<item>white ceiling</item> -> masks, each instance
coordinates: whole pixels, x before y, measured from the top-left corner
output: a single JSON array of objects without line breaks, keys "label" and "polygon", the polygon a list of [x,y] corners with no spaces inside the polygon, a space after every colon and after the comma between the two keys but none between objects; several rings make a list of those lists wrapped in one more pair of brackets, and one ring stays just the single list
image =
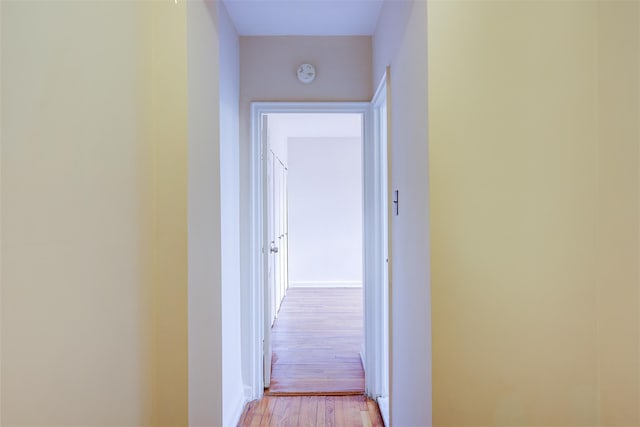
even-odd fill
[{"label": "white ceiling", "polygon": [[383,0],[223,0],[231,18],[239,34],[245,36],[279,36],[288,35],[331,36],[372,35],[375,29]]}]

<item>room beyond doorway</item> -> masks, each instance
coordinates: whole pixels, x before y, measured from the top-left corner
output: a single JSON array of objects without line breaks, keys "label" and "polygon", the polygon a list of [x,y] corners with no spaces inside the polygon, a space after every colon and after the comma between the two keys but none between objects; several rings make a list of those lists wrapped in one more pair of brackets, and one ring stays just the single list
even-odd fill
[{"label": "room beyond doorway", "polygon": [[362,288],[363,266],[363,113],[291,113],[265,115],[263,129],[265,223],[264,230],[269,251],[267,255],[265,289],[267,320],[265,335],[265,383],[270,394],[345,394],[364,393],[364,373],[361,357],[363,346],[363,299]]}]

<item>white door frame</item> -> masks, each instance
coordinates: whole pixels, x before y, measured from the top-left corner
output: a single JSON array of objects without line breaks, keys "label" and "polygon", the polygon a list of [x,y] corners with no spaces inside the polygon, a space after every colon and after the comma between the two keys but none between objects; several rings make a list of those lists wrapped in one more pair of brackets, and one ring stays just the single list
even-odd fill
[{"label": "white door frame", "polygon": [[370,362],[370,369],[375,369],[375,374],[368,385],[371,397],[377,398],[381,414],[385,425],[389,425],[390,415],[391,349],[391,303],[391,224],[390,219],[392,215],[391,194],[390,113],[390,67],[387,67],[372,100],[373,135],[374,175],[375,182],[373,191],[378,193],[373,199],[373,209],[379,217],[375,221],[371,231],[375,239],[372,257],[376,260],[375,267],[376,293],[371,296],[371,304],[367,305],[372,312],[376,326],[367,330],[376,335],[365,341],[371,346],[368,350],[376,358]]},{"label": "white door frame", "polygon": [[263,117],[268,114],[287,113],[354,113],[363,115],[363,269],[365,350],[364,359],[366,394],[375,398],[381,396],[386,391],[380,389],[381,357],[375,357],[376,349],[380,348],[385,331],[381,330],[383,322],[377,321],[383,292],[382,268],[380,264],[383,240],[381,235],[383,226],[379,208],[387,202],[382,200],[383,190],[379,187],[382,183],[379,175],[383,172],[380,161],[380,153],[375,153],[382,148],[375,141],[372,103],[367,102],[253,102],[251,106],[250,212],[249,277],[244,294],[249,297],[243,303],[243,323],[246,333],[244,354],[245,372],[249,373],[247,399],[260,399],[264,392],[263,358],[265,331],[265,296],[266,264],[269,248],[264,238],[264,162]]}]

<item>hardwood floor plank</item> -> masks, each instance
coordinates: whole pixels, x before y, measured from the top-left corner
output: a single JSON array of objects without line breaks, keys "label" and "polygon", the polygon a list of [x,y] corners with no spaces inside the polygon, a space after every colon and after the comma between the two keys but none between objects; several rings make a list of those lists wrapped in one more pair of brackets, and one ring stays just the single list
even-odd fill
[{"label": "hardwood floor plank", "polygon": [[368,410],[367,401],[368,399],[364,396],[359,396],[358,401],[358,406],[361,411],[366,411]]},{"label": "hardwood floor plank", "polygon": [[269,423],[269,427],[281,427],[284,421],[285,416],[284,412],[285,412],[288,401],[287,402],[288,397],[286,397],[278,400],[274,399],[275,403],[274,407]]},{"label": "hardwood floor plank", "polygon": [[361,404],[364,400],[364,396],[351,396],[344,402],[348,405],[348,409],[345,410],[346,422],[345,426],[360,427],[362,426],[362,419],[361,415],[362,409]]},{"label": "hardwood floor plank", "polygon": [[317,409],[316,422],[315,427],[324,427],[326,424],[325,420],[326,414],[326,397],[311,397],[317,401]]},{"label": "hardwood floor plank", "polygon": [[362,424],[363,427],[372,427],[371,418],[370,420],[369,412],[367,411],[362,411],[360,412]]},{"label": "hardwood floor plank", "polygon": [[284,427],[295,427],[299,425],[299,418],[301,410],[301,396],[293,396],[289,397],[285,397],[281,400],[284,404],[282,411],[282,416],[281,423],[277,425]]},{"label": "hardwood floor plank", "polygon": [[262,414],[257,414],[252,417],[249,424],[246,424],[250,427],[259,427],[261,424],[263,416]]},{"label": "hardwood floor plank", "polygon": [[384,423],[381,416],[378,405],[375,401],[369,399],[367,402],[368,409],[370,420],[371,418],[371,423],[373,427],[384,427]]},{"label": "hardwood floor plank", "polygon": [[346,426],[346,422],[345,405],[346,398],[338,399],[334,400],[334,407],[335,425],[342,427]]},{"label": "hardwood floor plank", "polygon": [[325,426],[332,427],[336,426],[335,419],[335,397],[331,396],[325,397]]},{"label": "hardwood floor plank", "polygon": [[253,402],[249,402],[245,407],[238,424],[240,426],[246,426],[250,423],[247,421],[248,415],[255,404],[256,404],[254,400]]},{"label": "hardwood floor plank", "polygon": [[265,396],[262,400],[266,403],[265,411],[262,416],[261,421],[259,425],[261,427],[267,427],[271,425],[271,422],[276,403],[277,403],[277,399],[268,397],[270,396]]},{"label": "hardwood floor plank", "polygon": [[311,396],[302,396],[301,399],[300,411],[298,425],[302,427],[315,427],[317,418],[317,412],[318,404],[317,399],[315,399]]}]

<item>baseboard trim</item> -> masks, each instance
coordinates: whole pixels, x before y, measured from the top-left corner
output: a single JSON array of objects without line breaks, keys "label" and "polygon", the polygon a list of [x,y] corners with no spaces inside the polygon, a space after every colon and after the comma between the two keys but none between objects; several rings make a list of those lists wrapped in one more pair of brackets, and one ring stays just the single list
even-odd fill
[{"label": "baseboard trim", "polygon": [[389,402],[388,397],[378,397],[377,400],[378,406],[385,426],[389,426]]},{"label": "baseboard trim", "polygon": [[362,287],[362,281],[289,281],[289,287],[296,288],[308,288],[313,287],[334,288],[341,287],[354,288],[358,288]]}]

